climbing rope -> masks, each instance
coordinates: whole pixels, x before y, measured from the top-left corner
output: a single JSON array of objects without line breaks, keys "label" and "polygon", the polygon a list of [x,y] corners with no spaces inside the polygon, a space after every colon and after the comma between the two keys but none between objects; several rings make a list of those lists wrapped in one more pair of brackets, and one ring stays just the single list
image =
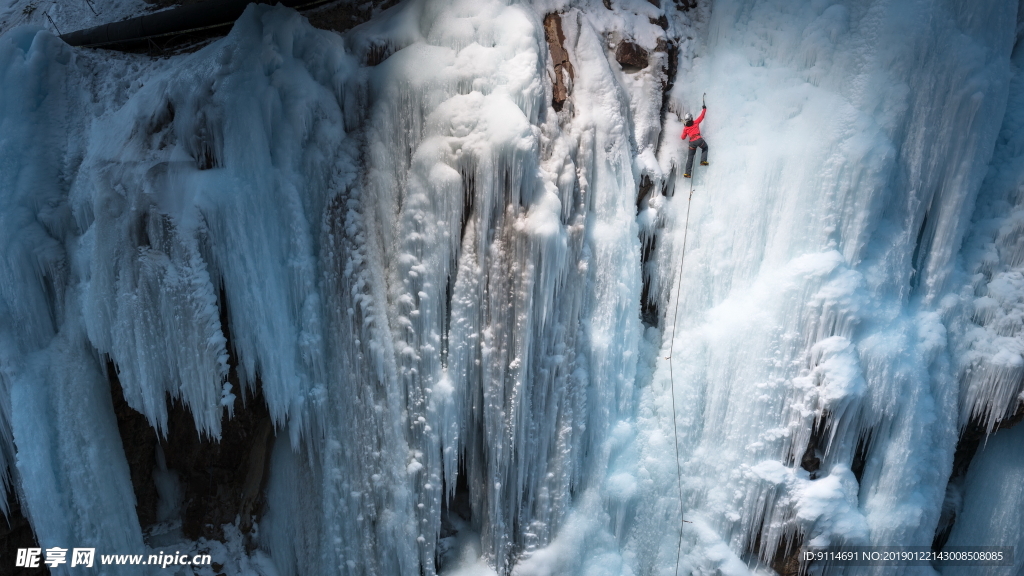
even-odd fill
[{"label": "climbing rope", "polygon": [[677,555],[675,567],[675,575],[678,576],[681,553],[683,530],[683,524],[689,522],[685,520],[683,509],[683,494],[681,464],[679,451],[678,428],[677,422],[673,365],[674,347],[678,322],[679,297],[684,263],[685,259],[688,223],[693,192],[693,179],[691,174],[688,200],[684,226],[684,233],[679,270],[676,286],[675,305],[672,334],[668,359],[670,374],[670,384],[672,400],[672,416],[677,474],[677,482],[679,493],[679,500],[681,521],[679,531],[679,538],[677,546]]}]

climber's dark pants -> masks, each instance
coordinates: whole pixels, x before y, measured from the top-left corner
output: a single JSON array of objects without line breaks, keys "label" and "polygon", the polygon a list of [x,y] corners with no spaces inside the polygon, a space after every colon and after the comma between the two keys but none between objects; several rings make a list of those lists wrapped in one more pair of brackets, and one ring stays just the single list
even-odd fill
[{"label": "climber's dark pants", "polygon": [[708,162],[708,146],[702,137],[689,142],[689,150],[685,173],[688,174],[692,174],[692,169],[695,155],[698,147],[702,150],[702,162]]}]

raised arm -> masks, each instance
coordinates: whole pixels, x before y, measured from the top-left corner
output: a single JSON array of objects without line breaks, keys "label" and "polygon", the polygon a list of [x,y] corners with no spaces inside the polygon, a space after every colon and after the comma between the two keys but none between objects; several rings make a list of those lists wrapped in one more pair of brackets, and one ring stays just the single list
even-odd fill
[{"label": "raised arm", "polygon": [[706,112],[706,108],[702,108],[702,111],[698,117],[694,120],[694,125],[699,125],[700,123],[704,118]]}]

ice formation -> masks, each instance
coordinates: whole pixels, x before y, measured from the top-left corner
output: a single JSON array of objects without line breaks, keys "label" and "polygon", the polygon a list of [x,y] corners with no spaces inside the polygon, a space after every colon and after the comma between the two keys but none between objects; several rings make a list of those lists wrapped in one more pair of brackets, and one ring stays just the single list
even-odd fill
[{"label": "ice formation", "polygon": [[[47,31],[25,24],[0,35],[0,479],[22,506],[42,547],[94,546],[111,554],[156,549],[154,531],[141,523],[110,390],[115,375],[127,404],[165,435],[172,402],[186,406],[203,438],[219,439],[239,397],[264,399],[276,432],[261,516],[246,553],[237,525],[218,543],[178,542],[214,550],[227,572],[264,575],[573,574],[600,576],[782,573],[800,546],[836,544],[931,545],[940,531],[950,544],[1022,545],[1020,428],[1006,430],[1021,406],[1024,371],[1024,194],[1024,94],[1017,3],[741,0],[704,2],[406,0],[342,35],[315,28],[290,8],[252,5],[227,36],[193,53],[162,58],[71,48]],[[706,91],[712,164],[683,179],[680,115],[698,108]],[[987,437],[964,476],[955,457],[967,429]],[[154,461],[164,517],[175,513],[173,471]],[[620,42],[636,43],[649,58],[642,69],[616,62]],[[555,84],[568,93],[555,109]],[[555,68],[558,47],[570,65]]]}]

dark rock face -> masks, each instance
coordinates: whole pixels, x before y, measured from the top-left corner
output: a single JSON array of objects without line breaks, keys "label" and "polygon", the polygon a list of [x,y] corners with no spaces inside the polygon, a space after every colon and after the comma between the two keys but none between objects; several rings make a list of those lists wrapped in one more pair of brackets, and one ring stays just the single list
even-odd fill
[{"label": "dark rock face", "polygon": [[28,521],[23,514],[18,499],[14,494],[9,494],[8,499],[9,514],[4,520],[0,514],[0,576],[45,576],[50,572],[40,558],[40,567],[34,568],[14,567],[18,548],[36,548],[40,546]]},{"label": "dark rock face", "polygon": [[797,576],[801,574],[800,553],[803,542],[803,537],[798,533],[791,539],[784,539],[780,542],[775,554],[772,559],[771,566],[779,576]]},{"label": "dark rock face", "polygon": [[123,390],[117,375],[117,370],[113,363],[108,362],[107,367],[108,379],[110,383],[113,406],[123,447],[128,464],[133,488],[136,498],[136,510],[140,525],[144,528],[157,522],[158,493],[153,478],[157,440],[156,432],[151,428],[145,416],[131,408],[124,399]]},{"label": "dark rock face", "polygon": [[644,48],[632,42],[626,41],[621,41],[616,49],[615,56],[618,62],[626,72],[635,72],[647,67],[649,63],[649,54]]},{"label": "dark rock face", "polygon": [[[319,2],[315,0],[307,0],[293,5],[304,14],[312,25],[318,28],[343,32],[370,20],[374,14],[398,4],[399,0],[370,0],[366,1],[346,0],[330,0]],[[107,47],[130,52],[146,53],[151,56],[159,56],[184,52],[191,52],[226,34],[232,28],[226,25],[204,30],[188,32],[141,42],[112,45]],[[208,0],[144,0],[153,8],[145,12],[200,4]],[[276,4],[278,0],[250,0],[257,3]]]},{"label": "dark rock face", "polygon": [[815,479],[819,477],[819,470],[821,466],[821,460],[825,454],[829,429],[832,423],[832,416],[830,412],[825,411],[820,416],[812,429],[810,438],[802,456],[800,464],[801,468],[808,472],[811,480]]},{"label": "dark rock face", "polygon": [[398,4],[398,0],[374,0],[366,1],[344,0],[337,0],[312,9],[305,13],[311,24],[319,28],[343,32],[371,19],[374,14]]},{"label": "dark rock face", "polygon": [[167,468],[177,474],[181,491],[182,533],[190,539],[206,538],[223,541],[222,525],[232,523],[239,516],[242,534],[249,534],[262,506],[262,491],[273,431],[268,411],[261,395],[248,399],[244,406],[240,394],[236,397],[234,418],[224,421],[221,442],[199,437],[191,413],[179,404],[175,404],[169,416],[167,439],[161,443]]},{"label": "dark rock face", "polygon": [[[137,513],[143,530],[161,520],[157,515],[160,499],[153,472],[162,467],[177,477],[180,517],[183,535],[193,540],[201,537],[223,540],[222,525],[233,523],[238,517],[241,533],[249,535],[263,508],[262,495],[274,436],[272,423],[261,393],[251,395],[243,402],[237,381],[232,382],[235,392],[234,417],[224,419],[220,441],[199,437],[191,412],[178,401],[170,404],[166,437],[160,440],[143,415],[128,407],[112,365],[109,372],[116,416],[137,502]],[[157,452],[158,442],[164,461],[158,465]]]},{"label": "dark rock face", "polygon": [[766,554],[767,550],[763,539],[765,526],[761,525],[754,539],[750,542],[746,551],[749,556],[749,561],[753,563],[759,561],[756,559],[768,559],[769,566],[780,576],[799,576],[806,573],[806,566],[801,566],[800,553],[804,542],[802,533],[795,529],[783,535],[770,556]]},{"label": "dark rock face", "polygon": [[182,5],[198,4],[204,0],[145,0],[145,2],[154,6],[159,9]]},{"label": "dark rock face", "polygon": [[553,13],[545,16],[543,24],[546,38],[552,58],[554,69],[554,75],[552,101],[552,106],[556,111],[561,111],[571,88],[571,83],[574,78],[574,71],[569,59],[568,53],[564,47],[565,39],[561,25],[561,19],[559,14]]}]

